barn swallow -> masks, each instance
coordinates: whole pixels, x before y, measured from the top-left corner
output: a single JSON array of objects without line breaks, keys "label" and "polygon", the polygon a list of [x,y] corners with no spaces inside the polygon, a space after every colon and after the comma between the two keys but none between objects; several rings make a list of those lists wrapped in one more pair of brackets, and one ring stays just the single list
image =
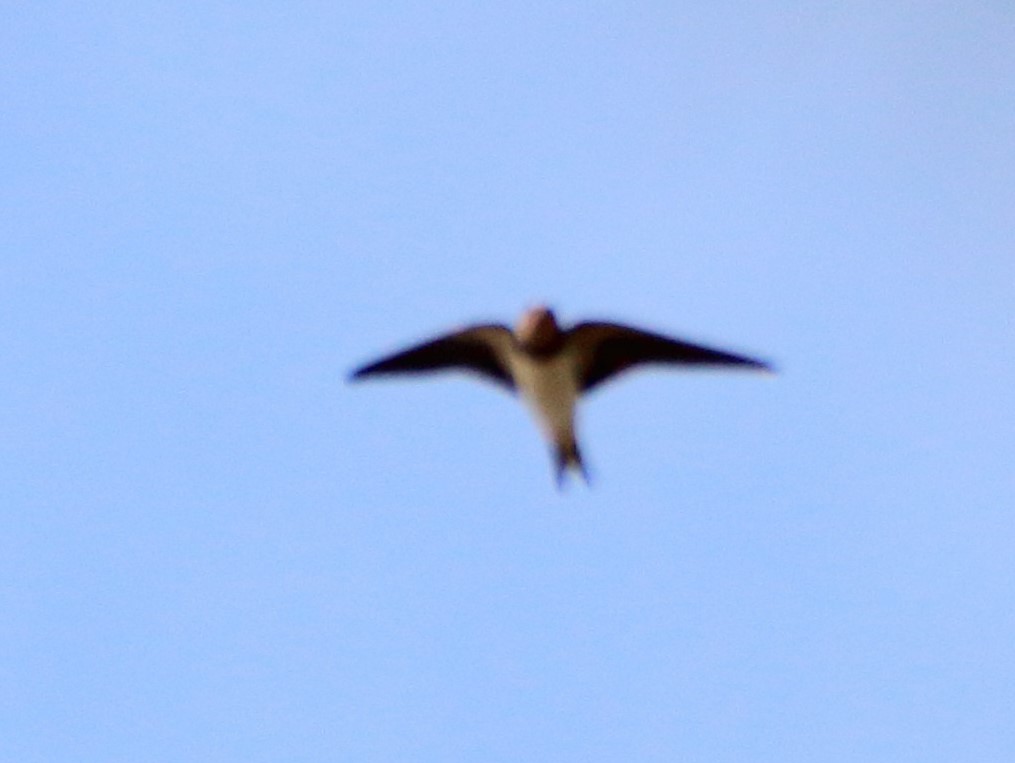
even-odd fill
[{"label": "barn swallow", "polygon": [[604,322],[582,322],[563,330],[551,309],[540,305],[525,312],[513,331],[501,324],[476,324],[432,339],[360,367],[352,373],[351,380],[383,375],[426,372],[452,369],[468,371],[523,397],[552,448],[558,488],[569,468],[579,472],[588,484],[589,479],[575,435],[575,407],[580,397],[627,370],[652,363],[697,366],[726,366],[771,371],[770,365],[762,361],[619,324]]}]

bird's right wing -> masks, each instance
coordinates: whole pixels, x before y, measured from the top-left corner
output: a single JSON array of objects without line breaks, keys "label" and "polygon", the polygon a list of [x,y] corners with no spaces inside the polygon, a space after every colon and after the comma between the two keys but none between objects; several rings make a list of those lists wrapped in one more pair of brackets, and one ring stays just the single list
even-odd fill
[{"label": "bird's right wing", "polygon": [[579,350],[580,369],[579,374],[581,389],[586,391],[633,367],[650,364],[736,366],[764,370],[772,370],[768,364],[760,360],[618,324],[599,322],[577,324],[569,333],[569,339]]},{"label": "bird's right wing", "polygon": [[506,355],[514,341],[510,331],[505,326],[494,324],[473,326],[453,333],[441,336],[370,363],[354,371],[351,378],[355,380],[373,376],[407,373],[418,373],[457,369],[478,373],[481,377],[513,391],[515,386],[506,364]]}]

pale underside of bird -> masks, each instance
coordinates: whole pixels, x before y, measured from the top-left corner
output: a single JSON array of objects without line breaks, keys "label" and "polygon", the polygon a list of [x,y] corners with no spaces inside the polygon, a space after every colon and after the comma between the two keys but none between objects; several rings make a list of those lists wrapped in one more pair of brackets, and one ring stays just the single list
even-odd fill
[{"label": "pale underside of bird", "polygon": [[531,410],[552,449],[558,487],[569,469],[575,469],[589,482],[575,434],[575,408],[580,397],[627,370],[652,365],[737,367],[771,372],[767,362],[615,323],[603,322],[583,322],[562,330],[551,309],[541,306],[526,311],[513,331],[501,324],[476,324],[434,338],[365,365],[352,372],[353,380],[385,375],[410,374],[449,370],[465,370],[520,396]]}]

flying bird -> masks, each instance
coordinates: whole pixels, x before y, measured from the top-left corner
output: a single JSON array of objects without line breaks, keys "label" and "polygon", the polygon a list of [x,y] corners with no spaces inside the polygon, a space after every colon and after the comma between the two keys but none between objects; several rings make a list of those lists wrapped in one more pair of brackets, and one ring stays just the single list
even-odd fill
[{"label": "flying bird", "polygon": [[476,324],[432,339],[360,367],[352,373],[351,380],[387,375],[408,374],[446,370],[465,370],[520,396],[530,408],[552,449],[558,488],[570,468],[579,472],[587,483],[589,479],[575,435],[575,408],[580,397],[627,370],[651,364],[687,366],[723,366],[772,371],[770,365],[762,361],[619,324],[604,322],[582,322],[563,330],[551,309],[540,305],[525,312],[513,331],[502,324]]}]

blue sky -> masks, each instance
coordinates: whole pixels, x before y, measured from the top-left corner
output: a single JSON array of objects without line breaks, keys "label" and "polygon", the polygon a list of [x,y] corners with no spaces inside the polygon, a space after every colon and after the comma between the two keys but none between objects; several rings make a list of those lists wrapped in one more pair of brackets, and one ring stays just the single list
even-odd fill
[{"label": "blue sky", "polygon": [[[1002,3],[931,4],[665,3],[133,3],[11,7],[0,32],[0,355],[0,759],[21,761],[630,760],[659,761],[1010,761],[1015,755],[1015,224],[1015,15]],[[582,441],[596,484],[556,492],[544,443],[516,400],[464,378],[347,385],[348,370],[377,355],[471,320],[513,321],[528,304],[550,302],[564,321],[612,317],[774,360],[781,375],[646,372],[595,393],[582,409]]]}]

